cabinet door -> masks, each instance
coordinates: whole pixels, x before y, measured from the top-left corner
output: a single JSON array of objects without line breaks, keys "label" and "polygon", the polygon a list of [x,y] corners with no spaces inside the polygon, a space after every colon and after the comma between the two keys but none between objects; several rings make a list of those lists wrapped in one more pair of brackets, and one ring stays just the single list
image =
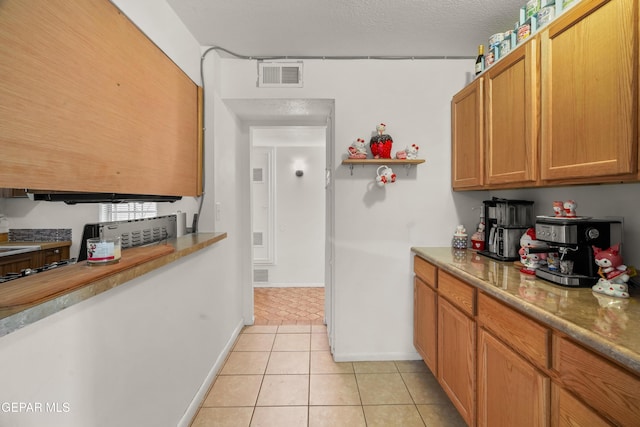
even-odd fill
[{"label": "cabinet door", "polygon": [[479,328],[478,337],[478,426],[495,427],[526,426],[549,426],[548,416],[550,397],[550,379],[539,371],[483,328]]},{"label": "cabinet door", "polygon": [[437,313],[436,309],[437,299],[435,291],[423,281],[416,277],[414,281],[414,346],[432,372],[437,376]]},{"label": "cabinet door", "polygon": [[41,252],[41,258],[42,265],[50,264],[51,263],[60,261],[69,258],[69,246],[59,247],[43,250]]},{"label": "cabinet door", "polygon": [[484,165],[483,134],[483,80],[481,76],[453,97],[451,105],[452,117],[452,188],[455,190],[475,188],[479,188],[483,185]]},{"label": "cabinet door", "polygon": [[597,183],[599,177],[618,176],[637,172],[637,139],[634,140],[637,116],[635,94],[638,87],[634,46],[638,43],[636,30],[638,1],[633,0],[585,0],[576,5],[549,25],[541,34],[542,75],[541,80],[541,179],[559,181],[571,179],[578,183],[581,177]]},{"label": "cabinet door", "polygon": [[485,73],[486,150],[487,154],[486,165],[486,184],[535,184],[538,173],[538,153],[537,149],[538,139],[538,79],[537,66],[538,62],[537,39],[533,39],[497,63]]},{"label": "cabinet door", "polygon": [[597,427],[609,427],[612,425],[599,416],[596,412],[573,396],[573,395],[556,384],[552,384],[552,391],[551,427],[578,427],[582,426]]},{"label": "cabinet door", "polygon": [[462,417],[469,426],[475,425],[475,382],[476,374],[475,351],[476,339],[475,322],[461,311],[442,297],[438,297],[438,379],[442,387],[458,410]]},{"label": "cabinet door", "polygon": [[30,252],[28,253],[18,254],[5,257],[0,257],[0,277],[9,273],[20,273],[21,270],[34,267],[34,252]]},{"label": "cabinet door", "polygon": [[553,344],[555,349],[555,368],[558,373],[557,380],[559,385],[564,389],[569,391],[587,405],[615,424],[623,426],[637,426],[640,419],[640,378],[635,374],[612,363],[589,350],[563,337],[556,337]]}]

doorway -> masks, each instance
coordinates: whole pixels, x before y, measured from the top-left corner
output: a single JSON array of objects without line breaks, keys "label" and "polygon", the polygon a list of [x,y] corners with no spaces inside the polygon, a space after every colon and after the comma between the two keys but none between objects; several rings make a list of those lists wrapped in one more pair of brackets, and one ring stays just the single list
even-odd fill
[{"label": "doorway", "polygon": [[252,277],[254,296],[254,324],[289,324],[303,323],[324,324],[325,288],[326,158],[327,140],[327,126],[252,126],[250,130],[251,150]]}]

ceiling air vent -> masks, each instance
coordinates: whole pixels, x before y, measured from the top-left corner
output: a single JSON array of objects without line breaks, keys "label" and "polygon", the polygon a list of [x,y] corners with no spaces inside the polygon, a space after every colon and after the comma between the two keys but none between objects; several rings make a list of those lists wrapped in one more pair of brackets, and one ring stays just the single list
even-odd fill
[{"label": "ceiling air vent", "polygon": [[302,72],[302,62],[260,62],[258,65],[258,87],[269,87],[273,88],[294,87],[303,87]]}]

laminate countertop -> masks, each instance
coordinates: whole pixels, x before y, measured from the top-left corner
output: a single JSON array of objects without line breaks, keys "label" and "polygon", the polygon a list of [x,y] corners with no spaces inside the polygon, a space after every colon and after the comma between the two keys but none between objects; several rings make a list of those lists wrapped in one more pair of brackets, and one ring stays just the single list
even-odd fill
[{"label": "laminate countertop", "polygon": [[502,262],[491,259],[471,250],[460,250],[449,248],[411,247],[412,252],[425,260],[450,273],[521,312],[571,337],[578,342],[606,356],[640,375],[640,293],[636,287],[630,285],[630,298],[622,299],[595,293],[589,288],[571,288],[560,286],[544,280],[520,273],[512,262]]},{"label": "laminate countertop", "polygon": [[202,233],[190,234],[149,245],[122,250],[120,262],[109,265],[91,266],[85,261],[32,275],[0,284],[0,337],[87,299],[132,280],[147,273],[205,248],[226,238],[226,233]]}]

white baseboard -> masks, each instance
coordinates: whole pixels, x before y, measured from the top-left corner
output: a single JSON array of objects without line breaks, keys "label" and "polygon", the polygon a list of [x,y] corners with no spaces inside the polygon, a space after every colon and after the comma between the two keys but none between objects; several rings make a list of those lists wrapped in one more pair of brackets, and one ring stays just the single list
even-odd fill
[{"label": "white baseboard", "polygon": [[219,372],[223,366],[224,362],[232,348],[244,326],[244,320],[241,320],[240,324],[236,327],[224,348],[216,360],[196,394],[189,405],[178,425],[178,427],[189,427],[192,423],[200,407],[204,401],[210,388]]},{"label": "white baseboard", "polygon": [[278,288],[301,287],[320,287],[324,288],[325,287],[324,283],[266,283],[260,282],[258,283],[254,282],[254,288]]},{"label": "white baseboard", "polygon": [[421,360],[421,356],[416,352],[409,352],[405,353],[334,353],[333,355],[335,362],[352,362],[375,361],[400,361]]}]

